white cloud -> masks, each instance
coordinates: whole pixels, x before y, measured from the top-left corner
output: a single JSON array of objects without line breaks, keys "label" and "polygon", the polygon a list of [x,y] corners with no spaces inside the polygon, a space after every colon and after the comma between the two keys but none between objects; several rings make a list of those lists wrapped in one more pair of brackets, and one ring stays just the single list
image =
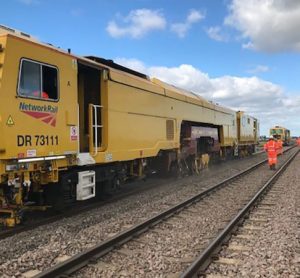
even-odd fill
[{"label": "white cloud", "polygon": [[190,24],[195,23],[205,18],[204,14],[196,10],[191,10],[189,14],[188,15],[186,22]]},{"label": "white cloud", "polygon": [[266,72],[270,71],[270,68],[268,66],[264,65],[257,65],[257,66],[253,68],[248,70],[247,72],[253,74],[261,73],[262,72]]},{"label": "white cloud", "polygon": [[167,67],[152,67],[148,68],[148,74],[151,76],[156,77],[166,82],[177,86],[183,88],[193,91],[198,92],[203,92],[203,94],[206,94],[213,89],[208,75],[196,69],[190,65],[182,64],[181,66],[169,68]]},{"label": "white cloud", "polygon": [[205,17],[206,16],[202,13],[196,10],[191,10],[188,15],[185,22],[183,23],[175,23],[171,25],[171,31],[176,33],[180,38],[184,38],[189,29],[191,28],[193,24],[198,22],[204,19]]},{"label": "white cloud", "polygon": [[247,77],[223,76],[216,78],[212,78],[207,74],[196,68],[191,65],[181,65],[177,67],[169,67],[156,66],[148,67],[142,62],[136,59],[132,59],[118,58],[116,61],[135,70],[141,70],[152,77],[156,77],[166,82],[198,94],[221,105],[237,110],[242,110],[258,118],[261,124],[261,134],[267,135],[270,127],[276,125],[282,125],[291,129],[295,134],[300,134],[300,122],[297,120],[300,113],[300,96],[289,95],[281,86],[256,77]]},{"label": "white cloud", "polygon": [[300,1],[296,0],[232,0],[232,1],[229,7],[229,15],[225,19],[224,24],[232,27],[240,31],[245,42],[243,45],[244,48],[253,49],[268,52],[293,51],[300,51],[300,33],[298,29],[300,24]]},{"label": "white cloud", "polygon": [[214,40],[222,42],[225,42],[229,40],[228,35],[222,33],[222,29],[218,26],[213,26],[215,27],[209,27],[206,31],[209,37]]},{"label": "white cloud", "polygon": [[117,38],[124,37],[128,36],[136,39],[142,37],[151,31],[156,30],[161,30],[165,29],[166,25],[166,21],[163,15],[160,11],[155,10],[143,9],[136,9],[138,10],[133,10],[125,17],[119,16],[120,25],[113,20],[109,22],[106,30],[112,37]]}]

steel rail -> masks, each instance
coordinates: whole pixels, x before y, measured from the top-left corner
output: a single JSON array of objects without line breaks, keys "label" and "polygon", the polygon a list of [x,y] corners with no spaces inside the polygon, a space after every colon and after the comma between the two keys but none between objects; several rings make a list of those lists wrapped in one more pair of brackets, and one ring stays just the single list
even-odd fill
[{"label": "steel rail", "polygon": [[218,253],[223,243],[229,239],[230,235],[236,230],[238,226],[249,213],[250,211],[270,188],[287,167],[298,154],[300,150],[297,150],[275,173],[264,185],[255,195],[245,206],[230,222],[207,247],[189,267],[182,273],[180,277],[183,278],[197,277],[198,273],[205,271],[212,257],[213,256]]},{"label": "steel rail", "polygon": [[[11,228],[7,228],[0,230],[0,240],[4,239],[23,232],[32,230],[42,226],[47,225],[60,220],[64,218],[68,218],[82,213],[90,210],[95,209],[108,204],[122,199],[131,195],[145,191],[149,189],[153,188],[154,185],[151,181],[150,185],[144,186],[143,185],[143,189],[140,188],[130,189],[129,192],[127,186],[124,193],[120,193],[109,199],[102,201],[93,202],[90,204],[77,207],[76,206],[71,209],[67,207],[67,212],[62,213],[53,215],[35,222],[23,223],[15,227]],[[284,152],[288,151],[294,147],[284,150]],[[261,151],[254,154],[259,154],[264,151]]]},{"label": "steel rail", "polygon": [[[202,199],[214,191],[233,181],[254,170],[258,167],[265,163],[267,159],[266,159],[249,167],[245,170],[238,173],[226,179],[206,190],[174,206],[151,218],[126,230],[88,249],[46,270],[35,276],[37,278],[63,277],[72,274],[88,264],[94,262],[101,257],[135,237],[141,234],[157,224],[168,218],[187,207]],[[288,152],[291,148],[284,151]]]},{"label": "steel rail", "polygon": [[134,189],[127,185],[123,189],[123,190],[112,197],[103,200],[93,201],[88,204],[83,204],[79,206],[69,207],[66,208],[66,212],[61,213],[57,213],[42,219],[35,222],[22,223],[16,227],[0,230],[0,240],[4,239],[22,232],[29,231],[45,225],[47,225],[65,218],[69,218],[91,210],[96,209],[109,204],[113,203],[122,199],[138,193],[141,193],[148,190],[153,188],[156,186],[160,186],[153,180],[147,184],[142,187],[134,183]]}]

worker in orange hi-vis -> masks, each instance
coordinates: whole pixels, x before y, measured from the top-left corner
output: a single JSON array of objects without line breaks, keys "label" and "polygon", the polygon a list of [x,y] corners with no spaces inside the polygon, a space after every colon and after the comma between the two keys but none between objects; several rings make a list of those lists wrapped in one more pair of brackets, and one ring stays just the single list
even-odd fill
[{"label": "worker in orange hi-vis", "polygon": [[277,153],[278,145],[276,141],[275,141],[273,137],[270,137],[268,141],[264,146],[264,150],[268,153],[268,162],[271,170],[276,170],[277,158]]},{"label": "worker in orange hi-vis", "polygon": [[278,155],[282,155],[283,153],[283,141],[280,139],[278,139],[277,142],[278,148],[278,152],[277,150]]},{"label": "worker in orange hi-vis", "polygon": [[300,146],[300,137],[298,137],[296,141],[298,146]]}]

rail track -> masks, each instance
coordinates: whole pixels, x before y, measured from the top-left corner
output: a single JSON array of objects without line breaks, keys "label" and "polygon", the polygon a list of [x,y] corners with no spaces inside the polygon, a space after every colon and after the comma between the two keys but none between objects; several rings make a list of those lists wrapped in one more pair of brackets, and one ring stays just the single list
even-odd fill
[{"label": "rail track", "polygon": [[[265,160],[258,163],[244,171],[181,203],[103,242],[38,274],[36,277],[58,277],[72,274],[82,276],[96,275],[112,276],[116,273],[123,275],[143,275],[149,271],[153,271],[158,273],[179,275],[190,264],[200,251],[211,245],[211,238],[219,234],[219,230],[224,228],[224,217],[228,217],[226,222],[230,222],[233,214],[243,206],[245,202],[252,198],[261,187],[262,182],[261,180],[255,185],[246,183],[252,182],[258,177],[264,180],[262,184],[269,183],[270,170],[266,176],[266,167],[263,167],[266,161]],[[222,217],[216,221],[223,224],[212,227],[208,224],[211,220],[209,215],[216,211]],[[173,243],[172,232],[176,230],[175,236],[178,237],[178,230],[180,234],[178,241],[183,242],[182,235],[189,242],[184,246],[178,248],[178,242]],[[174,248],[170,247],[166,253],[159,250],[173,244]],[[150,263],[159,260],[164,261],[158,266]],[[187,232],[195,231],[199,230],[195,235],[187,236]],[[173,259],[163,258],[163,253],[167,254],[168,257]],[[240,191],[245,191],[241,196],[236,196]],[[282,170],[278,170],[275,174],[276,178]],[[222,212],[229,210],[222,216]],[[146,265],[146,269],[140,267]],[[161,256],[155,257],[157,253]],[[133,257],[134,262],[130,263]],[[83,269],[81,269],[85,266],[89,266]]]},{"label": "rail track", "polygon": [[141,186],[136,182],[132,184],[126,186],[120,191],[111,196],[109,195],[105,197],[105,199],[99,201],[86,202],[86,204],[67,208],[65,212],[54,212],[47,216],[43,216],[36,220],[31,221],[31,220],[25,222],[13,228],[7,228],[3,227],[0,230],[0,240],[17,234],[22,232],[29,231],[65,218],[68,218],[93,209],[98,208],[117,201],[127,197],[131,195],[137,194],[159,185],[158,180],[151,180],[146,182],[142,181],[138,181],[143,183],[143,186]]},{"label": "rail track", "polygon": [[[198,277],[201,275],[205,278],[207,273],[205,271],[211,262],[218,259],[221,261],[218,254],[224,244],[227,244],[231,236],[236,233],[238,229],[244,226],[243,223],[245,220],[249,218],[249,214],[257,207],[261,204],[267,206],[266,210],[271,210],[270,205],[274,205],[274,201],[273,203],[265,202],[267,203],[261,203],[264,199],[266,194],[271,191],[274,184],[279,177],[285,171],[288,166],[295,158],[298,154],[299,150],[293,154],[280,168],[264,185],[255,195],[244,207],[228,224],[219,234],[214,240],[212,240],[208,246],[189,267],[185,271],[181,276],[186,278],[191,277]],[[258,221],[263,221],[256,218],[252,218]],[[235,263],[234,259],[231,261],[234,265]],[[255,231],[255,226],[251,228]],[[230,259],[227,261],[230,265]]]},{"label": "rail track", "polygon": [[[126,185],[120,192],[116,193],[112,196],[106,197],[105,200],[88,202],[85,204],[68,208],[62,213],[51,213],[46,216],[45,215],[35,214],[34,220],[29,219],[20,225],[13,228],[0,227],[0,240],[23,232],[32,230],[42,226],[50,224],[54,222],[62,219],[71,217],[106,205],[117,201],[132,195],[146,191],[157,186],[161,186],[161,184],[169,181],[158,179],[151,179],[146,182],[142,181],[136,182]],[[143,186],[139,186],[141,182],[143,183]],[[285,151],[289,151],[288,147]],[[258,155],[261,151],[257,153]]]}]

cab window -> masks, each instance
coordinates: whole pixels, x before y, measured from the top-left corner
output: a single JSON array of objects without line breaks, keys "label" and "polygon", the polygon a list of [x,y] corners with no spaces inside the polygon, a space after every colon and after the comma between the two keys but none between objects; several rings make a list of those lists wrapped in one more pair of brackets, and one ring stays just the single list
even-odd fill
[{"label": "cab window", "polygon": [[50,100],[58,100],[58,71],[56,67],[47,65],[33,61],[22,59],[21,62],[19,81],[18,88],[18,95],[24,97],[39,99]]}]

